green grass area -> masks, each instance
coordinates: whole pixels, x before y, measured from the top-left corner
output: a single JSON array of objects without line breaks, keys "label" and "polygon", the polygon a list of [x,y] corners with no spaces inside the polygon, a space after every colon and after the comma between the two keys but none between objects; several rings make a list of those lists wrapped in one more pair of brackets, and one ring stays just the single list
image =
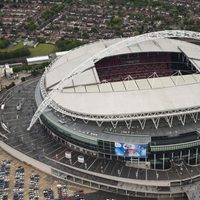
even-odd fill
[{"label": "green grass area", "polygon": [[[58,51],[58,50],[56,46],[52,44],[40,44],[35,48],[29,48],[30,52],[31,52],[31,56],[35,57],[33,56],[47,55],[54,52]],[[0,49],[0,52],[10,52],[21,48],[24,47],[23,42],[21,42],[16,45],[12,47],[3,49]]]},{"label": "green grass area", "polygon": [[36,56],[45,55],[56,52],[57,51],[58,51],[57,47],[55,45],[51,44],[40,44],[35,48],[29,48],[30,52],[31,52],[31,56]]},{"label": "green grass area", "polygon": [[10,52],[18,49],[24,47],[23,42],[20,42],[15,45],[15,46],[3,49],[0,49],[0,52]]}]

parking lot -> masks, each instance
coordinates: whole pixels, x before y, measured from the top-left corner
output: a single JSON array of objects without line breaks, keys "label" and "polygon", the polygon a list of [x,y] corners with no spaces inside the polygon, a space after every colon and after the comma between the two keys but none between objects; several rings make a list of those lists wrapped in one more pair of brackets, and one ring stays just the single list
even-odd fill
[{"label": "parking lot", "polygon": [[[8,176],[7,175],[7,179],[9,179],[9,190],[4,190],[9,192],[8,193],[8,200],[14,199],[14,194],[16,194],[23,191],[23,198],[24,200],[28,200],[30,196],[29,195],[30,188],[34,188],[34,185],[31,186],[30,182],[31,176],[33,179],[33,176],[39,177],[39,183],[38,187],[39,199],[44,199],[43,190],[51,188],[54,193],[55,200],[56,198],[57,200],[59,196],[58,192],[57,185],[66,185],[67,189],[67,193],[73,200],[74,192],[81,190],[80,189],[84,190],[86,194],[95,192],[96,191],[86,188],[81,188],[81,187],[69,184],[66,183],[44,173],[30,166],[25,164],[14,158],[5,152],[1,149],[0,150],[0,164],[4,160],[10,161],[10,172]],[[16,173],[17,171],[18,175],[16,177]],[[22,190],[18,191],[20,187]],[[0,182],[0,186],[1,188],[1,184]]]},{"label": "parking lot", "polygon": [[[59,197],[61,189],[56,186],[66,186],[67,191],[67,195],[68,195],[70,200],[74,200],[76,194],[80,192],[78,191],[84,192],[85,200],[119,200],[143,200],[140,198],[135,198],[127,197],[110,193],[97,191],[87,188],[82,187],[75,185],[59,180],[40,171],[14,158],[1,149],[0,150],[0,164],[4,160],[10,161],[9,185],[8,196],[8,200],[14,199],[14,192],[16,188],[15,186],[16,182],[16,170],[20,168],[19,167],[24,169],[24,174],[23,195],[23,199],[25,200],[29,200],[30,196],[30,188],[35,188],[33,183],[32,185],[30,180],[34,177],[34,178],[39,176],[38,188],[39,198],[39,199],[44,200],[45,200],[45,198],[43,192],[48,189],[49,189],[50,187],[54,194],[54,199],[59,199]],[[64,194],[64,191],[62,187],[62,194]]]}]

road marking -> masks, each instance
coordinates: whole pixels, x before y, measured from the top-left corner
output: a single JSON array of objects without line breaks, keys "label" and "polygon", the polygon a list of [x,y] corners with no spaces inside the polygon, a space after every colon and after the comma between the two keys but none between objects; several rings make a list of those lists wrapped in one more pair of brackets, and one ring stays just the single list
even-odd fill
[{"label": "road marking", "polygon": [[87,169],[88,171],[90,169],[93,164],[94,164],[97,159],[96,157],[95,159],[92,163]]}]

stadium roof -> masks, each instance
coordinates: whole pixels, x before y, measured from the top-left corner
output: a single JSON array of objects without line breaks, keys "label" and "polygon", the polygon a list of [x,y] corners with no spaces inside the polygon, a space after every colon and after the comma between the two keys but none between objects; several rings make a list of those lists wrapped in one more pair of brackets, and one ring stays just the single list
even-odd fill
[{"label": "stadium roof", "polygon": [[48,105],[57,111],[74,118],[83,119],[86,124],[88,120],[93,120],[100,126],[105,121],[110,121],[115,128],[119,121],[125,121],[128,127],[130,127],[132,120],[138,120],[143,130],[145,125],[146,119],[151,119],[157,129],[161,117],[165,119],[171,128],[173,121],[173,116],[177,117],[184,126],[186,115],[190,115],[193,121],[196,122],[200,111],[200,74],[184,75],[178,73],[177,76],[171,76],[159,78],[150,78],[130,81],[130,80],[120,82],[104,84],[100,82],[95,67],[95,63],[105,57],[130,53],[153,52],[172,52],[181,53],[191,61],[199,71],[200,50],[200,46],[195,45],[184,41],[166,38],[187,38],[200,40],[200,33],[191,31],[173,30],[167,30],[165,31],[153,32],[129,38],[123,38],[107,40],[103,40],[82,46],[68,52],[66,54],[49,65],[42,77],[40,83],[41,93],[44,99],[38,108],[32,119],[28,129],[29,130],[39,117],[45,110]]},{"label": "stadium roof", "polygon": [[[100,83],[96,70],[94,66],[94,62],[89,61],[85,67],[76,69],[76,67],[81,63],[88,59],[99,51],[116,42],[123,40],[124,39],[117,39],[104,41],[104,40],[84,46],[69,52],[55,62],[46,75],[46,88],[54,86],[61,81],[66,74],[70,73],[75,69],[74,73],[75,75],[70,78],[65,80],[62,84],[62,93],[60,90],[56,91],[52,98],[60,106],[68,111],[82,115],[108,116],[117,115],[125,115],[143,113],[162,112],[191,108],[196,107],[200,107],[200,75],[198,74],[163,77],[123,81],[108,83]],[[108,52],[107,56],[130,53],[153,52],[183,52],[199,70],[200,68],[200,47],[196,45],[180,40],[170,39],[152,39],[132,45],[125,46],[120,49],[116,48],[115,50]]]},{"label": "stadium roof", "polygon": [[171,110],[176,110],[191,107],[196,107],[200,106],[200,83],[194,83],[196,84],[182,85],[174,87],[170,87],[154,89],[146,89],[120,92],[72,92],[68,93],[62,92],[57,92],[53,99],[59,105],[67,109],[77,113],[81,113],[93,115],[109,115],[132,114],[142,113],[159,112]]},{"label": "stadium roof", "polygon": [[[67,87],[79,85],[95,84],[100,82],[97,74],[94,65],[95,60],[88,62],[84,68],[79,68],[78,71],[76,69],[80,64],[86,61],[91,57],[98,53],[97,52],[107,48],[111,45],[123,40],[122,37],[118,39],[108,40],[102,40],[98,42],[83,46],[68,52],[63,56],[59,59],[53,63],[53,66],[47,74],[46,77],[46,87],[48,88],[56,85],[60,81],[68,74],[75,70],[76,70],[77,75],[73,77],[73,79],[65,81],[63,84],[63,87]],[[122,48],[117,48],[107,53],[106,57],[107,56],[117,55],[131,53],[154,52],[183,52],[188,58],[195,59],[200,59],[200,47],[196,45],[186,42],[178,40],[170,39],[152,39],[154,40],[149,40],[132,45],[129,45]]]}]

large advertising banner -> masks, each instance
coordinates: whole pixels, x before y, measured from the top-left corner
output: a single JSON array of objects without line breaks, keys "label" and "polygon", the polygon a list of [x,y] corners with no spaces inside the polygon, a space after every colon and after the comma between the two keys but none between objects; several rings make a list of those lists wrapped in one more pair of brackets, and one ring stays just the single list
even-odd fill
[{"label": "large advertising banner", "polygon": [[115,154],[119,156],[128,157],[144,158],[147,157],[147,144],[131,144],[119,143],[115,143]]}]

